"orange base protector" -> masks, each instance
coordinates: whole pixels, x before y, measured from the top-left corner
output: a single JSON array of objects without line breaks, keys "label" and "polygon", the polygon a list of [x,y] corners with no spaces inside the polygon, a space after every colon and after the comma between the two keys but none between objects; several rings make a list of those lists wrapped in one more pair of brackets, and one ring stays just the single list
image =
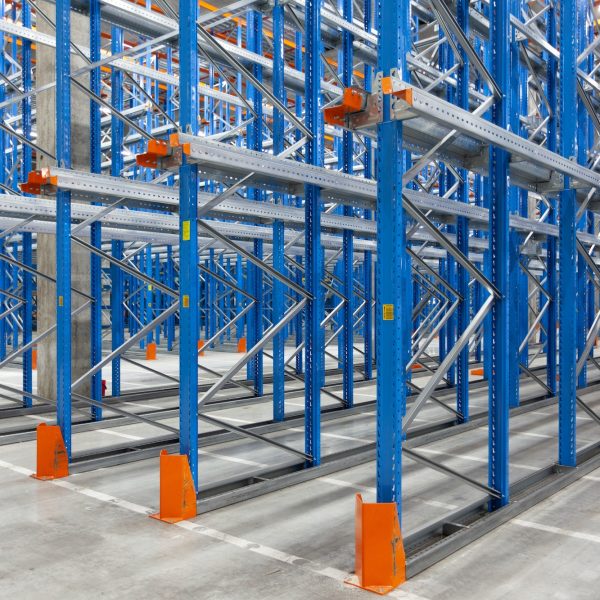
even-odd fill
[{"label": "orange base protector", "polygon": [[156,343],[152,342],[151,342],[147,344],[146,351],[146,360],[156,360],[157,356],[157,348]]},{"label": "orange base protector", "polygon": [[175,454],[169,455],[166,450],[162,450],[160,457],[160,512],[149,516],[155,519],[170,523],[176,523],[196,516],[196,494],[187,456]]},{"label": "orange base protector", "polygon": [[239,339],[237,345],[237,352],[240,353],[246,353],[247,351],[247,346],[246,339],[247,338],[243,337]]},{"label": "orange base protector", "polygon": [[198,348],[199,356],[203,356],[205,355],[204,348],[205,344],[204,340],[198,340]]},{"label": "orange base protector", "polygon": [[41,480],[51,480],[69,476],[68,465],[68,456],[59,425],[49,425],[42,423],[37,426],[37,460],[36,473],[32,475],[33,478]]},{"label": "orange base protector", "polygon": [[356,498],[355,547],[355,565],[356,575],[350,579],[347,583],[381,595],[389,593],[406,580],[406,564],[405,553],[399,524],[396,503],[364,503],[361,495],[357,494]]}]

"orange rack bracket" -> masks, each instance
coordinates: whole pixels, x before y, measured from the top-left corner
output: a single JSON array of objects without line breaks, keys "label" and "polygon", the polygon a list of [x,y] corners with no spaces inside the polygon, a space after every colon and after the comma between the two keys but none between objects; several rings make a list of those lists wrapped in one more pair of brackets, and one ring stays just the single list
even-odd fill
[{"label": "orange rack bracket", "polygon": [[397,512],[397,507],[395,503],[364,503],[361,495],[357,493],[355,512],[355,575],[347,583],[381,595],[389,593],[399,585],[406,581],[406,560]]},{"label": "orange rack bracket", "polygon": [[350,87],[345,89],[341,103],[334,106],[329,107],[324,110],[324,119],[327,124],[334,125],[344,125],[347,116],[361,111],[365,109],[367,100],[367,93],[363,90],[359,88]]},{"label": "orange rack bracket", "polygon": [[152,168],[158,168],[160,160],[170,155],[171,148],[166,141],[153,139],[148,141],[147,152],[136,155],[136,163],[140,166]]},{"label": "orange rack bracket", "polygon": [[169,137],[169,141],[152,139],[148,142],[147,151],[136,156],[136,163],[140,166],[151,168],[157,168],[168,169],[177,167],[182,164],[182,157],[183,153],[189,154],[189,144],[179,144],[178,134],[174,134]]},{"label": "orange rack bracket", "polygon": [[155,519],[170,523],[176,523],[196,516],[196,493],[187,456],[176,454],[169,455],[167,450],[162,450],[160,457],[160,512],[149,516]]},{"label": "orange rack bracket", "polygon": [[27,182],[18,185],[22,192],[34,195],[40,195],[44,187],[48,186],[52,186],[55,188],[57,184],[57,177],[51,176],[50,169],[46,168],[40,170],[30,171],[28,174]]},{"label": "orange rack bracket", "polygon": [[41,480],[51,480],[69,476],[68,465],[68,456],[60,428],[58,425],[49,425],[42,423],[37,426],[37,460],[36,473],[32,475],[33,478]]},{"label": "orange rack bracket", "polygon": [[391,77],[384,77],[381,81],[381,89],[384,94],[388,95],[390,94],[406,103],[409,107],[413,105],[413,88],[405,86],[403,83],[401,88],[397,86],[397,81]]},{"label": "orange rack bracket", "polygon": [[240,353],[246,353],[247,351],[247,341],[245,337],[242,337],[238,339],[237,346],[237,352]]}]

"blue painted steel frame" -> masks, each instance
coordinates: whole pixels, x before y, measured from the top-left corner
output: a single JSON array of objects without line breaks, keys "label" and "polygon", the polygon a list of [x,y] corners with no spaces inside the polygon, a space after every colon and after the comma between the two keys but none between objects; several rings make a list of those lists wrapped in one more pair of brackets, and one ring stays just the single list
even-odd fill
[{"label": "blue painted steel frame", "polygon": [[[111,289],[111,345],[113,351],[124,343],[124,295],[125,275],[118,265],[111,263],[110,267]],[[123,122],[113,115],[111,121],[111,175],[116,177],[120,176],[123,165],[122,151],[124,131]],[[115,68],[111,68],[111,102],[114,108],[120,111],[124,109],[123,86],[123,72]],[[112,377],[112,395],[116,397],[121,396],[121,361],[120,356],[116,356],[111,363]],[[123,31],[114,25],[111,29],[111,53],[116,54],[123,50]],[[118,260],[123,260],[124,243],[116,240],[111,242],[111,255]]]},{"label": "blue painted steel frame", "polygon": [[[376,278],[376,356],[378,373],[377,382],[377,502],[396,502],[401,518],[402,482],[402,419],[406,410],[406,373],[405,364],[411,332],[404,327],[406,313],[411,313],[412,297],[407,295],[407,281],[411,277],[409,260],[406,251],[406,221],[402,203],[402,180],[404,169],[402,142],[403,126],[401,121],[390,120],[390,96],[386,94],[383,98],[383,121],[378,127],[377,168],[378,185],[376,215],[378,228]],[[385,77],[396,71],[406,81],[409,76],[406,67],[406,54],[410,47],[410,0],[377,0],[377,13],[379,37],[378,58],[378,71]]]},{"label": "blue painted steel frame", "polygon": [[[346,407],[353,407],[354,371],[354,305],[353,301],[354,293],[354,252],[353,231],[346,228],[343,232],[343,252],[342,256],[343,272],[343,293],[346,298],[342,310],[343,329],[341,338],[342,344],[343,392],[343,402]],[[353,36],[347,29],[342,32],[342,81],[345,88],[353,85]],[[353,134],[347,130],[343,130],[342,135],[341,156],[343,173],[353,174]],[[353,22],[353,0],[342,0],[342,15],[346,21]],[[354,208],[349,205],[344,205],[343,210],[344,217],[354,217]]]},{"label": "blue painted steel frame", "polygon": [[[457,407],[460,422],[465,422],[469,420],[469,347],[468,343],[459,354],[456,365]],[[457,337],[461,336],[469,324],[470,297],[469,276],[466,269],[458,264],[457,269],[457,290],[463,298],[458,308],[457,323]],[[457,105],[461,108],[469,110],[469,81],[470,73],[468,57],[465,51],[461,50],[461,57],[462,65],[458,68],[457,79]],[[464,255],[468,257],[469,231],[468,219],[462,217],[457,218],[456,232],[457,246]],[[465,35],[469,36],[469,0],[457,0],[457,20]],[[462,169],[458,172],[462,180],[459,184],[458,193],[458,200],[464,203],[469,203],[469,188],[468,171]]]},{"label": "blue painted steel frame", "polygon": [[[509,501],[508,445],[509,441],[509,403],[512,386],[511,377],[514,373],[510,366],[510,343],[509,320],[510,298],[509,277],[509,214],[508,191],[508,155],[506,151],[492,146],[490,150],[490,223],[489,227],[490,239],[492,281],[502,296],[493,303],[491,323],[491,362],[489,394],[489,485],[501,494],[500,499],[493,499],[490,504],[492,509],[506,505]],[[492,74],[503,93],[496,101],[492,110],[492,119],[495,124],[507,129],[509,110],[507,93],[510,84],[509,61],[509,6],[505,0],[491,0],[490,29],[490,42]]]},{"label": "blue painted steel frame", "polygon": [[[259,267],[247,263],[247,269],[251,294],[257,299],[249,315],[248,324],[248,346],[252,347],[259,342],[263,335],[264,294],[263,283],[263,271]],[[253,150],[262,151],[263,125],[263,111],[262,94],[258,89],[248,84],[248,97],[257,116],[248,127],[247,146]],[[247,25],[247,45],[249,49],[257,54],[262,56],[262,14],[252,9],[248,12]],[[254,383],[254,392],[256,396],[263,396],[263,366],[264,356],[261,349],[251,360],[248,364],[248,374]],[[259,259],[263,260],[263,240],[256,238],[254,242],[254,255]],[[255,63],[252,68],[253,75],[258,81],[262,81],[262,67]],[[263,199],[263,192],[259,189],[254,188],[249,191],[250,196],[255,200],[259,201]]]},{"label": "blue painted steel frame", "polygon": [[[100,255],[90,254],[91,294],[94,299],[91,306],[90,367],[95,366],[102,358],[102,284],[101,261]],[[101,173],[101,120],[100,107],[97,102],[90,100],[90,170],[94,173]],[[95,62],[101,59],[101,17],[100,0],[90,0],[90,61]],[[92,376],[91,383],[91,398],[100,403],[102,397],[102,370]],[[91,71],[90,78],[90,89],[97,97],[101,95],[100,67]],[[101,248],[102,242],[101,222],[94,222],[91,227],[91,244],[97,248]],[[102,408],[98,406],[91,406],[91,416],[94,421],[102,420]]]},{"label": "blue painted steel frame", "polygon": [[[321,461],[320,408],[321,404],[320,391],[323,377],[324,333],[321,324],[324,313],[324,299],[321,284],[323,272],[323,253],[321,243],[321,229],[320,220],[321,206],[320,189],[313,185],[305,185],[305,278],[307,291],[310,295],[305,313],[305,350],[305,452],[311,456],[310,465],[319,465]],[[323,165],[324,131],[321,110],[320,84],[322,72],[321,49],[321,18],[320,11],[322,0],[307,0],[305,6],[305,72],[306,76],[305,101],[305,123],[312,135],[306,146],[306,162],[313,165]]]},{"label": "blue painted steel frame", "polygon": [[[578,360],[583,351],[585,344],[588,328],[588,301],[587,268],[585,260],[581,254],[577,252],[577,320],[576,324],[577,344],[577,354]],[[579,164],[586,165],[588,158],[588,127],[591,127],[590,118],[582,100],[578,97],[577,102],[577,159]],[[577,31],[579,32],[578,38],[577,55],[583,52],[589,43],[593,42],[593,31],[591,37],[588,29],[587,14],[589,7],[586,3],[580,2],[577,7],[578,19]],[[587,380],[587,367],[585,363],[577,379],[577,387],[585,387]],[[587,231],[587,225],[588,211],[584,211],[582,216],[577,224],[577,229],[581,231]]]},{"label": "blue painted steel frame", "polygon": [[[575,216],[577,207],[575,190],[570,188],[570,178],[565,176],[564,183],[565,190],[560,193],[559,204],[559,324],[559,464],[571,467],[576,466],[576,321],[573,311],[577,301],[576,242]],[[573,117],[577,109],[576,72],[576,54],[577,50],[576,31],[577,13],[575,0],[560,0],[560,21],[561,49],[559,63],[559,74],[561,83],[559,91],[560,137],[559,151],[562,156],[570,159],[576,157],[576,121]]]},{"label": "blue painted steel frame", "polygon": [[[555,395],[557,387],[557,338],[556,331],[558,304],[557,291],[557,249],[556,238],[550,236],[547,241],[547,254],[546,258],[547,270],[547,281],[546,288],[551,296],[550,303],[545,321],[546,336],[547,384]],[[550,111],[547,129],[547,146],[550,151],[556,152],[558,139],[557,130],[558,120],[556,115],[558,110],[557,95],[558,87],[557,83],[558,63],[553,54],[548,53],[546,58],[547,62],[547,86],[546,93],[548,100]],[[553,47],[557,47],[557,38],[556,19],[557,13],[556,6],[553,2],[548,9],[546,23],[546,37],[549,44]],[[551,205],[551,211],[548,221],[552,224],[556,224],[556,202],[553,197],[550,201]]]},{"label": "blue painted steel frame", "polygon": [[[521,341],[518,337],[523,333],[519,326],[520,280],[520,248],[522,241],[521,234],[512,228],[509,232],[509,287],[510,291],[509,304],[509,318],[511,322],[509,329],[510,334],[509,345],[509,361],[510,377],[509,404],[511,408],[519,405],[519,377],[520,373],[518,349]],[[521,87],[520,76],[521,72],[519,44],[515,28],[511,28],[510,35],[510,83],[509,88],[505,90],[508,103],[510,129],[519,134],[521,129],[520,118],[520,97]],[[510,186],[508,194],[509,214],[518,214],[521,190],[514,186]],[[509,12],[517,16],[520,15],[520,0],[511,0]]]},{"label": "blue painted steel frame", "polygon": [[[198,166],[187,162],[184,158],[179,170],[180,266],[179,280],[180,320],[180,452],[187,455],[195,488],[198,489],[198,313],[199,308],[198,285],[199,276],[198,261],[197,208],[198,180]],[[197,135],[199,106],[198,97],[198,65],[196,24],[198,17],[198,4],[193,0],[179,0],[180,105],[180,126],[182,130]]]},{"label": "blue painted steel frame", "polygon": [[[33,277],[31,273],[23,271],[23,295],[25,302],[23,309],[23,345],[28,344],[32,340],[33,318]],[[22,75],[23,91],[27,94],[32,88],[32,61],[31,42],[23,39],[22,54]],[[22,128],[24,137],[31,139],[32,124],[31,97],[25,97],[22,102]],[[23,392],[32,393],[32,351],[28,350],[23,356]],[[23,251],[22,262],[28,266],[33,266],[32,233],[23,233],[22,238]],[[32,148],[23,144],[21,170],[21,181],[26,181],[28,175],[32,168]],[[22,6],[22,12],[21,16],[24,27],[31,28],[31,7],[26,1]],[[23,395],[23,404],[26,408],[32,406],[32,400],[31,396]]]},{"label": "blue painted steel frame", "polygon": [[[273,94],[285,104],[286,98],[286,92],[284,86],[284,6],[280,0],[276,0],[273,11]],[[284,390],[285,380],[284,352],[285,346],[285,331],[280,331],[273,340],[273,420],[278,421],[283,420],[285,415]],[[273,224],[273,267],[283,274],[285,270],[284,255],[284,222],[276,219]],[[273,277],[272,306],[272,321],[274,325],[283,318],[285,306],[284,287],[282,282]],[[276,155],[284,151],[284,133],[285,121],[283,113],[275,108],[273,115],[273,153]],[[275,200],[282,203],[284,197],[280,194],[276,194]]]},{"label": "blue painted steel frame", "polygon": [[[57,363],[57,422],[60,427],[69,458],[71,457],[71,375],[72,371],[71,360],[71,241],[70,237],[71,219],[71,195],[69,191],[59,189],[56,198],[57,209],[56,228],[56,244],[57,278],[56,291],[57,325],[56,351]],[[58,165],[65,168],[71,168],[71,101],[70,78],[70,0],[57,0],[56,5],[56,154]]]}]

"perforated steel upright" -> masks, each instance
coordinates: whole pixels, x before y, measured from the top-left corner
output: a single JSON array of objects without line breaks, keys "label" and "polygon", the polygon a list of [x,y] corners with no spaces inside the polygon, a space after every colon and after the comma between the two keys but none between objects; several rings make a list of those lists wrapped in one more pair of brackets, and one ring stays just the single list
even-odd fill
[{"label": "perforated steel upright", "polygon": [[[284,17],[285,6],[280,0],[276,0],[273,9],[273,93],[284,105],[286,100],[286,93],[284,85],[284,67],[285,63],[284,48]],[[283,420],[285,413],[284,393],[285,377],[284,355],[285,347],[285,330],[277,334],[273,341],[273,418],[277,421]],[[283,274],[285,269],[284,243],[284,222],[280,220],[273,220],[273,267]],[[272,306],[272,323],[278,323],[283,316],[285,305],[284,286],[282,282],[273,277]],[[273,113],[273,150],[274,156],[284,151],[284,141],[285,121],[283,113],[275,107]],[[275,194],[276,202],[282,203],[284,197],[280,194]]]},{"label": "perforated steel upright", "polygon": [[[90,349],[91,367],[95,366],[102,358],[102,287],[101,258],[96,254],[92,253],[90,257],[91,293],[93,300],[91,307],[91,324]],[[90,99],[90,171],[94,173],[101,173],[102,154],[101,149],[101,122],[100,105],[96,102]],[[99,0],[90,0],[90,61],[95,62],[101,59],[101,13]],[[92,399],[99,403],[102,399],[102,370],[92,375],[91,384],[91,393]],[[91,225],[91,245],[101,249],[102,243],[102,234],[101,223],[97,221]],[[100,68],[96,68],[91,71],[90,78],[90,90],[99,97],[101,92]],[[91,407],[92,420],[102,420],[102,408],[96,405]]]},{"label": "perforated steel upright", "polygon": [[[57,278],[56,291],[57,328],[56,346],[57,370],[57,419],[69,457],[71,456],[71,355],[72,351],[71,338],[71,231],[71,191],[59,189],[56,198],[56,242]],[[71,168],[71,102],[70,17],[71,5],[69,0],[57,0],[56,5],[56,154],[58,166]]]},{"label": "perforated steel upright", "polygon": [[[31,343],[33,328],[33,278],[31,272],[23,270],[23,289],[22,293],[25,300],[23,308],[23,345]],[[28,349],[23,355],[23,404],[26,408],[32,406],[32,399],[30,395],[33,389],[32,373],[33,369],[32,350]],[[22,80],[24,93],[28,93],[32,87],[32,45],[30,40],[22,40]],[[22,128],[24,137],[28,139],[31,137],[32,125],[32,104],[31,97],[27,96],[22,100],[21,108],[22,112]],[[29,267],[33,267],[33,241],[31,232],[23,232],[22,237],[22,262]],[[32,148],[23,143],[22,150],[21,173],[21,181],[25,181],[32,167]],[[22,6],[22,20],[24,27],[31,28],[31,7],[26,1]]]},{"label": "perforated steel upright", "polygon": [[[321,324],[324,314],[324,302],[321,284],[323,269],[321,238],[321,192],[317,186],[310,184],[305,186],[305,270],[306,291],[310,294],[305,314],[305,372],[305,451],[311,458],[310,463],[315,466],[321,463],[320,426],[320,399],[322,380],[322,361],[324,354],[324,336]],[[322,0],[305,0],[305,74],[305,123],[311,134],[306,146],[306,158],[308,163],[314,165],[322,165],[324,147],[320,84],[322,71],[321,50],[321,8]]]},{"label": "perforated steel upright", "polygon": [[[383,122],[378,125],[377,170],[377,205],[376,212],[378,232],[377,243],[376,288],[377,299],[376,308],[377,412],[377,502],[396,502],[401,518],[402,480],[402,421],[406,408],[406,377],[405,362],[410,333],[404,328],[406,310],[410,313],[413,299],[406,295],[406,282],[410,277],[410,268],[406,251],[406,220],[402,204],[403,176],[403,122],[390,119],[391,98],[386,94],[383,98]],[[407,81],[406,55],[410,45],[409,0],[378,0],[377,7],[379,39],[378,54],[378,71],[383,78],[396,73]]]},{"label": "perforated steel upright", "polygon": [[[198,261],[198,230],[197,219],[198,165],[187,163],[185,156],[179,170],[179,184],[180,265],[179,280],[180,323],[180,360],[179,364],[180,384],[179,396],[180,404],[180,452],[187,455],[196,490],[198,486],[198,312],[199,306],[198,283],[199,276]],[[198,64],[196,24],[198,17],[198,3],[194,0],[179,0],[180,105],[180,126],[183,131],[198,134]]]},{"label": "perforated steel upright", "polygon": [[[491,499],[491,506],[496,508],[509,503],[508,439],[509,403],[511,387],[510,377],[515,373],[510,367],[509,296],[511,292],[509,285],[509,245],[508,152],[493,145],[490,149],[490,222],[489,226],[492,282],[501,293],[492,306],[491,331],[491,370],[489,377],[489,485],[501,494],[500,499]],[[509,51],[509,6],[505,0],[492,0],[490,6],[490,41],[492,65],[492,74],[502,94],[496,97],[492,112],[492,121],[503,129],[508,126]]]},{"label": "perforated steel upright", "polygon": [[[564,190],[560,192],[559,209],[559,310],[559,464],[569,467],[576,467],[576,327],[577,321],[572,312],[577,303],[576,230],[575,222],[576,206],[576,191],[571,186],[570,177],[564,176]],[[560,134],[559,151],[562,156],[569,159],[576,159],[576,120],[572,116],[576,114],[577,98],[576,83],[577,13],[575,0],[560,0],[560,48],[559,71],[560,80],[559,95]]]}]

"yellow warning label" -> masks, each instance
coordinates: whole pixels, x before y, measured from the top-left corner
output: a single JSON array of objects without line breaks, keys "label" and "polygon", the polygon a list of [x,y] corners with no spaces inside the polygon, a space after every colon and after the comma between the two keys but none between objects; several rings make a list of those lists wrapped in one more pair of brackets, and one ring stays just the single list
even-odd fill
[{"label": "yellow warning label", "polygon": [[151,285],[152,284],[148,285],[148,291],[152,291],[153,290],[153,286]]},{"label": "yellow warning label", "polygon": [[189,308],[189,295],[184,295],[182,298],[182,304],[183,308]]},{"label": "yellow warning label", "polygon": [[182,240],[185,241],[189,241],[190,239],[190,222],[189,220],[182,222]]},{"label": "yellow warning label", "polygon": [[392,304],[384,304],[383,307],[383,320],[386,321],[393,321],[394,319],[394,305]]},{"label": "yellow warning label", "polygon": [[64,305],[64,298],[63,296],[59,296],[58,299],[58,306],[61,307]]}]

